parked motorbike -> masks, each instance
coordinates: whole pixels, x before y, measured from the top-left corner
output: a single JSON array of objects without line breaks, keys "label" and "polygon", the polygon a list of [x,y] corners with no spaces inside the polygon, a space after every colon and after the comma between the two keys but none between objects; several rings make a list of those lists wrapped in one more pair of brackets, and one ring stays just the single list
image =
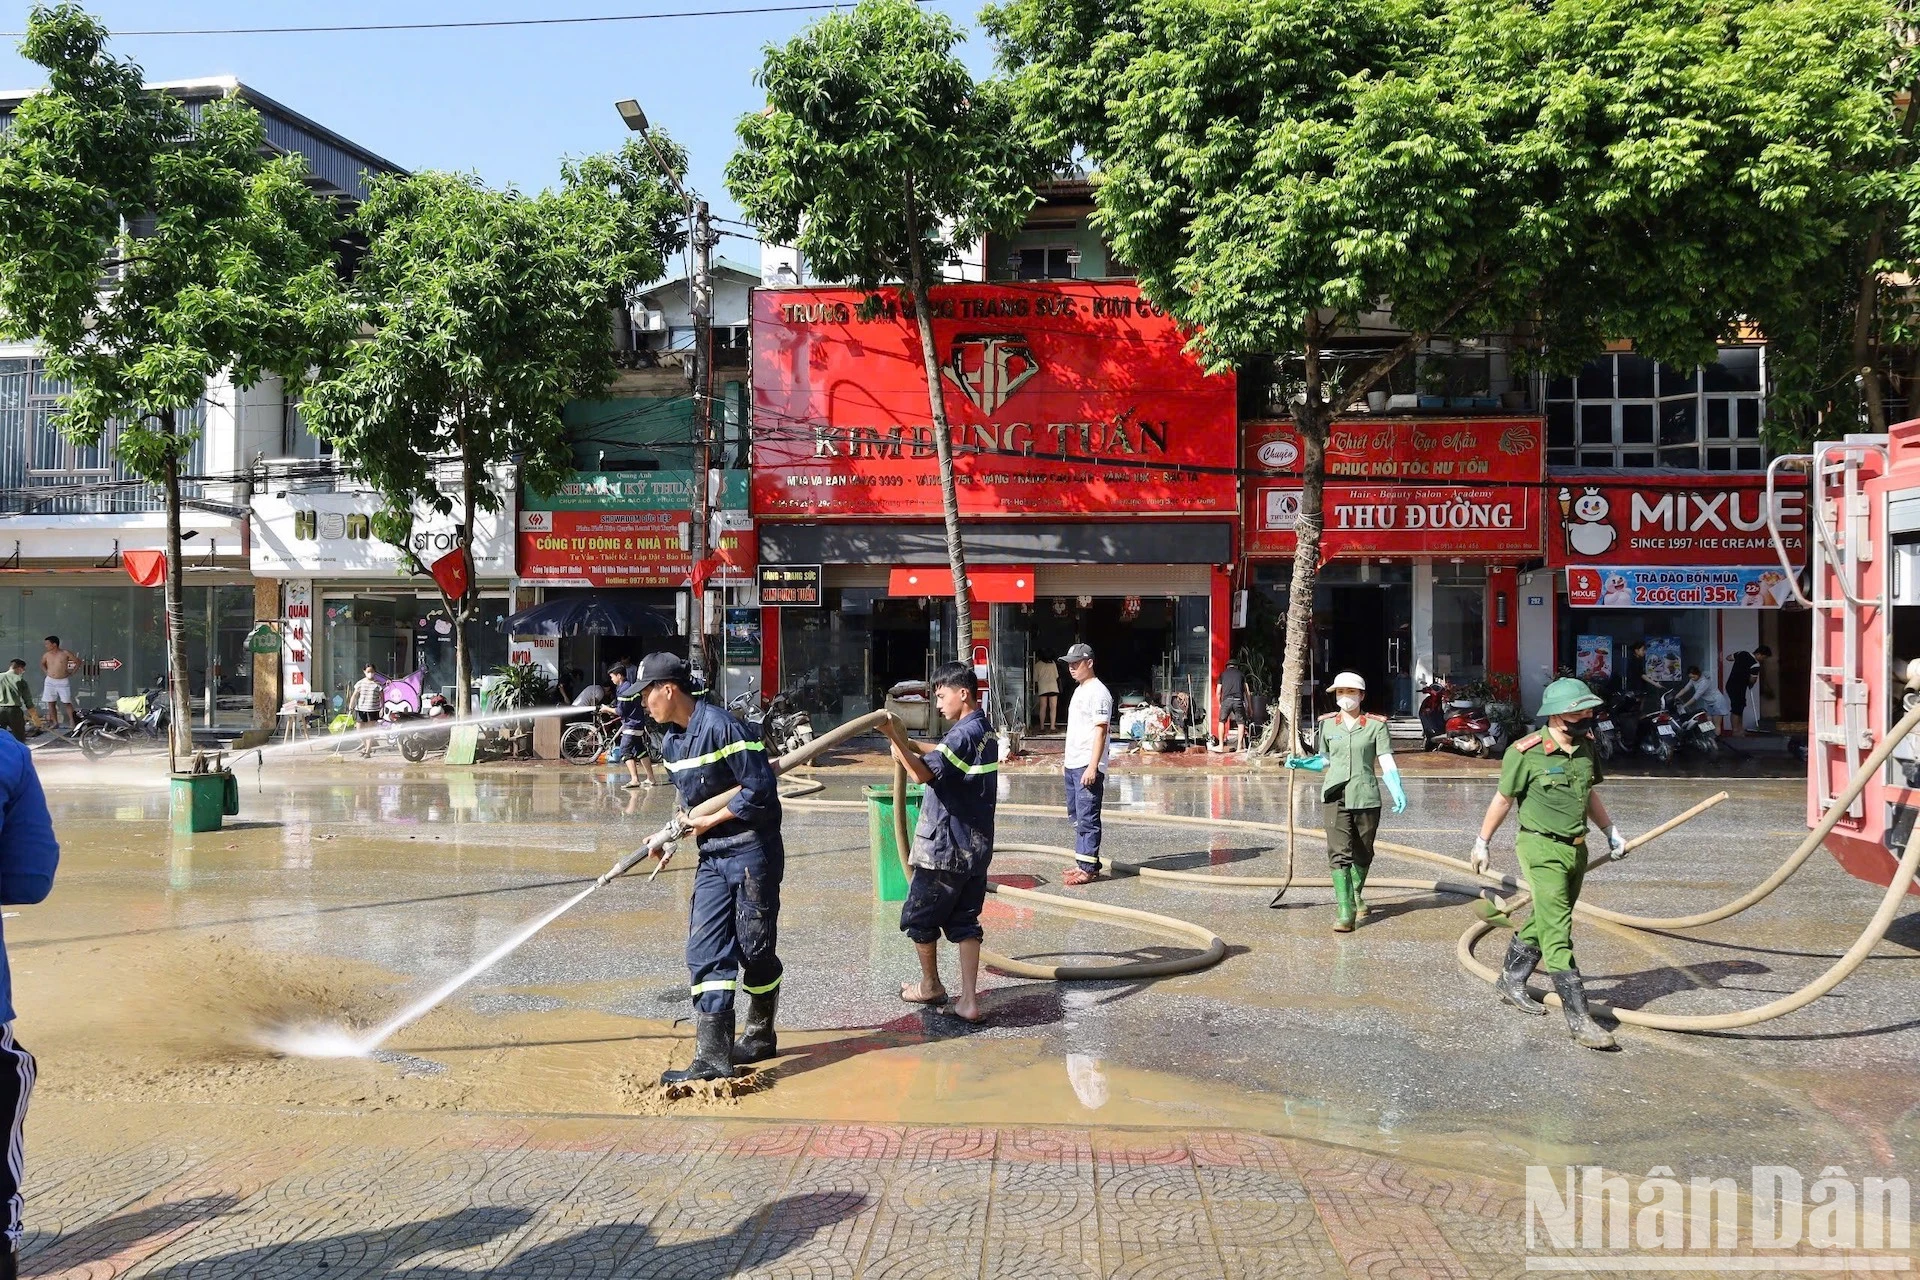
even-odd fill
[{"label": "parked motorbike", "polygon": [[762,697],[756,689],[750,687],[730,700],[727,708],[739,718],[760,730],[763,742],[776,758],[812,741],[815,735],[809,713],[794,704],[786,693],[777,693],[770,701]]},{"label": "parked motorbike", "polygon": [[165,742],[170,721],[170,706],[162,690],[121,700],[120,705],[128,709],[96,707],[79,716],[72,735],[83,754],[90,760],[100,759],[120,750],[130,751],[140,742]]},{"label": "parked motorbike", "polygon": [[1598,756],[1604,762],[1633,751],[1637,742],[1637,732],[1640,718],[1637,698],[1630,693],[1616,693],[1609,704],[1597,712],[1595,727],[1595,745]]},{"label": "parked motorbike", "polygon": [[[1713,718],[1703,709],[1685,713],[1674,712],[1674,717],[1679,730],[1678,741],[1680,747],[1697,755],[1704,761],[1710,762],[1716,760],[1722,751],[1718,727]],[[1663,705],[1671,710],[1672,693],[1663,698]]]},{"label": "parked motorbike", "polygon": [[[389,736],[389,741],[409,763],[419,763],[431,751],[444,752],[450,744],[452,711],[444,696],[434,693],[426,695],[423,711],[419,713],[397,706],[386,707],[385,718],[399,730]],[[444,727],[421,729],[409,727],[423,721],[443,720],[448,721]]]},{"label": "parked motorbike", "polygon": [[1655,710],[1640,716],[1636,729],[1637,746],[1639,754],[1665,765],[1672,762],[1680,741],[1680,727],[1671,710],[1672,696],[1671,692],[1662,694],[1660,706]]},{"label": "parked motorbike", "polygon": [[1469,698],[1449,698],[1450,687],[1436,683],[1425,687],[1419,712],[1427,750],[1450,750],[1468,756],[1496,756],[1504,751],[1508,734],[1505,726],[1493,720],[1479,701]]}]

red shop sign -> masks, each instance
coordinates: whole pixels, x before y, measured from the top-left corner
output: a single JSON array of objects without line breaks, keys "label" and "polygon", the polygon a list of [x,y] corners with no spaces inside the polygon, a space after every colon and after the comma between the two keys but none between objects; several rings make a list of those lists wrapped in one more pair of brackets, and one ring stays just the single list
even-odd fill
[{"label": "red shop sign", "polygon": [[[1543,475],[1542,423],[1536,418],[1501,418],[1484,420],[1341,420],[1330,427],[1325,472],[1333,480],[1397,480],[1447,484],[1538,483]],[[1247,425],[1244,466],[1253,474],[1302,475],[1303,455],[1299,434],[1290,422]]]},{"label": "red shop sign", "polygon": [[[691,519],[687,511],[522,511],[517,539],[517,574],[524,584],[553,586],[638,587],[680,588],[687,584],[691,570],[690,556],[680,545],[679,526]],[[717,567],[750,569],[758,555],[752,533],[725,533],[717,550]]]},{"label": "red shop sign", "polygon": [[[1482,486],[1355,485],[1332,482],[1325,487],[1322,559],[1345,554],[1404,555],[1427,554],[1537,556],[1540,552],[1541,527],[1537,486],[1521,484]],[[1298,483],[1253,486],[1245,541],[1250,554],[1292,554],[1295,547],[1294,525],[1300,505]]]},{"label": "red shop sign", "polygon": [[[1133,284],[1036,281],[1010,285],[955,285],[935,291],[933,329],[951,427],[960,509],[968,515],[1153,514],[1231,514],[1237,509],[1234,377],[1204,374],[1171,318],[1145,302]],[[942,510],[917,324],[895,290],[883,290],[878,314],[862,319],[862,290],[778,289],[753,294],[754,449],[750,507],[760,518],[934,516]]]},{"label": "red shop sign", "polygon": [[[1617,472],[1583,476],[1554,475],[1546,487],[1551,526],[1547,549],[1548,562],[1556,567],[1577,564],[1676,566],[1778,565],[1778,556],[1767,524],[1767,499],[1764,476],[1697,474],[1654,476],[1621,483]],[[1776,517],[1792,564],[1803,564],[1807,558],[1807,504],[1804,483],[1792,480],[1775,492]]]}]

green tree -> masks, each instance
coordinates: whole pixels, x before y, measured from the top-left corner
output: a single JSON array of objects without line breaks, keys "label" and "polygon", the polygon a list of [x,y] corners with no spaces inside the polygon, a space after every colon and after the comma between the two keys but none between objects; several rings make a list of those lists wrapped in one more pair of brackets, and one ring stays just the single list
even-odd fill
[{"label": "green tree", "polygon": [[[1026,129],[1056,157],[1082,153],[1098,171],[1095,221],[1151,297],[1190,329],[1202,360],[1219,369],[1261,354],[1285,354],[1290,411],[1304,442],[1304,477],[1279,710],[1294,723],[1305,676],[1321,540],[1325,448],[1330,421],[1439,335],[1513,334],[1538,365],[1569,370],[1617,337],[1682,368],[1704,359],[1747,318],[1792,323],[1768,304],[1855,226],[1857,187],[1843,175],[1882,169],[1899,132],[1884,85],[1895,42],[1880,0],[1013,0],[988,12]],[[1341,354],[1363,319],[1386,309],[1400,338],[1381,350]]]},{"label": "green tree", "polygon": [[58,428],[74,442],[94,446],[118,423],[116,453],[133,474],[162,486],[165,500],[168,568],[164,586],[174,757],[191,751],[186,635],[181,606],[180,466],[194,442],[179,416],[204,396],[210,378],[226,370],[234,387],[248,387],[270,372],[295,380],[334,351],[346,335],[338,289],[335,209],[310,189],[297,156],[270,157],[259,116],[236,98],[210,103],[196,116],[166,93],[145,90],[139,66],[108,55],[106,28],[71,3],[33,8],[21,52],[48,72],[48,88],[24,100],[0,143],[0,325],[11,336],[39,343],[50,375],[65,384]]},{"label": "green tree", "polygon": [[471,675],[465,625],[477,612],[471,545],[476,512],[500,510],[516,462],[520,481],[541,492],[557,490],[572,462],[561,409],[571,400],[603,398],[617,374],[609,313],[637,287],[659,278],[682,241],[680,202],[650,154],[631,140],[621,152],[565,164],[560,187],[532,195],[488,188],[475,176],[430,172],[379,179],[354,219],[368,246],[350,289],[349,306],[360,333],[335,371],[309,389],[302,412],[315,431],[334,443],[344,463],[381,496],[376,535],[400,548],[403,562],[414,574],[430,572],[411,548],[416,511],[455,516],[456,551],[464,566],[464,589],[451,594],[435,579],[454,625],[458,713],[468,710]]},{"label": "green tree", "polygon": [[950,570],[954,579],[959,659],[972,662],[973,628],[948,421],[931,321],[932,297],[945,263],[987,235],[1016,231],[1034,202],[1033,185],[1045,169],[1014,128],[1011,104],[1001,84],[977,81],[952,51],[962,37],[948,19],[907,0],[863,0],[852,12],[824,17],[784,46],[768,46],[757,80],[767,93],[767,109],[741,118],[737,128],[740,146],[725,172],[729,190],[768,239],[797,245],[814,276],[871,291],[899,282],[902,308],[917,321],[936,454]]}]

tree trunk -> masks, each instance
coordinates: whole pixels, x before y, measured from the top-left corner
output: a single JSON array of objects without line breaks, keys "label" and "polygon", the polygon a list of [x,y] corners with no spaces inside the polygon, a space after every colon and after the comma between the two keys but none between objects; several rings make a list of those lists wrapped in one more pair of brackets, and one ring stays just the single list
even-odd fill
[{"label": "tree trunk", "polygon": [[1320,562],[1324,516],[1325,455],[1330,414],[1318,402],[1317,376],[1310,381],[1307,403],[1294,415],[1303,446],[1301,499],[1296,525],[1296,546],[1289,592],[1280,698],[1271,714],[1286,717],[1281,744],[1289,755],[1307,749],[1310,743],[1302,727],[1311,722],[1313,707],[1305,701],[1314,628],[1314,596]]},{"label": "tree trunk", "polygon": [[456,678],[457,684],[456,715],[463,718],[469,714],[471,703],[471,669],[465,626],[468,610],[467,603],[473,591],[474,565],[471,553],[474,513],[473,470],[467,454],[463,434],[461,465],[462,517],[458,547],[465,571],[462,595],[451,602],[456,654]]},{"label": "tree trunk", "polygon": [[907,290],[916,318],[928,394],[940,486],[949,566],[954,583],[957,661],[972,666],[974,639],[964,544],[962,538],[950,433],[932,327],[931,302],[923,251],[918,234],[914,185],[910,175],[905,183],[905,209],[912,279]]},{"label": "tree trunk", "polygon": [[163,582],[163,591],[166,634],[169,708],[169,770],[177,771],[192,754],[190,689],[184,629],[181,506],[178,456],[171,447],[176,428],[176,415],[170,411],[160,416],[161,427],[170,440],[164,464],[163,482],[166,519],[166,570]]},{"label": "tree trunk", "polygon": [[1873,433],[1886,433],[1887,426],[1882,377],[1874,335],[1879,293],[1879,261],[1884,250],[1884,228],[1885,214],[1883,210],[1875,218],[1867,239],[1864,265],[1858,287],[1853,321],[1852,344],[1853,367],[1861,382],[1869,429]]}]

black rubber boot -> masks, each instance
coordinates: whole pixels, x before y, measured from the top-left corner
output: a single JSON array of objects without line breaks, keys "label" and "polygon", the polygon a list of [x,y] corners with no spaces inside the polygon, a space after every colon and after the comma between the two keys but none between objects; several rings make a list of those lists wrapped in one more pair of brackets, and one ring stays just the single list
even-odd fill
[{"label": "black rubber boot", "polygon": [[18,1275],[17,1264],[17,1255],[14,1250],[4,1247],[4,1242],[0,1242],[0,1280],[16,1280]]},{"label": "black rubber boot", "polygon": [[769,992],[750,995],[743,1032],[732,1053],[732,1061],[737,1065],[753,1064],[773,1058],[778,1054],[777,1041],[774,1023],[777,1011],[779,987]]},{"label": "black rubber boot", "polygon": [[1537,1016],[1545,1016],[1548,1011],[1546,1006],[1528,992],[1526,982],[1541,957],[1541,952],[1515,935],[1511,940],[1496,987],[1501,1001],[1526,1013]]},{"label": "black rubber boot", "polygon": [[712,1014],[696,1012],[696,1048],[694,1058],[686,1069],[665,1071],[661,1077],[661,1085],[731,1078],[735,1073],[732,1060],[734,1034],[733,1013],[730,1009],[722,1013]]},{"label": "black rubber boot", "polygon": [[1587,1007],[1582,977],[1577,968],[1551,974],[1565,1016],[1570,1034],[1575,1041],[1584,1047],[1600,1050],[1613,1049],[1617,1047],[1613,1036],[1593,1021]]}]

